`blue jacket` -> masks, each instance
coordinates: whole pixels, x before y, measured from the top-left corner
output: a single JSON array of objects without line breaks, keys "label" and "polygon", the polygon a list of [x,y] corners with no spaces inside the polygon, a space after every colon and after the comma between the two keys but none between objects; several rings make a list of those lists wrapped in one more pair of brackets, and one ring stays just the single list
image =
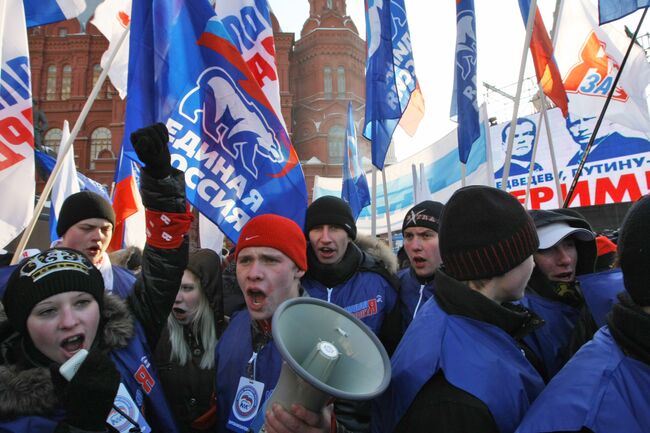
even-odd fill
[{"label": "blue jacket", "polygon": [[419,310],[433,294],[434,283],[433,279],[424,284],[420,283],[412,267],[410,267],[401,271],[397,274],[400,281],[400,295],[399,293],[402,322],[405,331]]},{"label": "blue jacket", "polygon": [[476,397],[487,406],[501,432],[513,432],[532,402],[544,386],[542,379],[522,353],[516,341],[502,329],[490,324],[458,315],[450,315],[443,311],[434,297],[420,311],[407,330],[392,359],[392,381],[386,392],[376,400],[372,420],[372,433],[392,432],[409,408],[422,386],[440,370],[444,372],[445,379],[454,386]]},{"label": "blue jacket", "polygon": [[566,348],[568,347],[577,322],[580,316],[580,310],[559,301],[553,300],[534,294],[527,294],[520,302],[523,306],[539,315],[546,323],[542,326],[523,338],[525,342],[543,361],[548,377],[551,377],[564,366]]},{"label": "blue jacket", "polygon": [[626,356],[620,349],[612,337],[608,327],[604,327],[594,335],[591,342],[582,347],[548,385],[532,406],[519,427],[516,433],[530,433],[579,431],[585,426],[595,433],[647,433],[650,429],[650,366],[640,361]]},{"label": "blue jacket", "polygon": [[249,362],[253,354],[253,348],[251,328],[251,319],[247,310],[242,310],[233,317],[217,345],[215,366],[216,372],[216,388],[218,413],[217,422],[217,432],[238,431],[229,429],[227,425],[241,376],[247,377],[265,384],[260,406],[262,406],[276,385],[280,374],[282,359],[271,338],[258,353],[255,363],[255,369]]},{"label": "blue jacket", "polygon": [[112,267],[113,277],[113,292],[122,299],[126,299],[133,289],[135,284],[136,278],[131,272],[126,269],[122,267],[113,265]]},{"label": "blue jacket", "polygon": [[623,283],[623,276],[620,269],[614,269],[606,271],[577,276],[586,302],[598,327],[603,327],[606,323],[606,317],[614,304],[618,302],[617,295],[625,290]]},{"label": "blue jacket", "polygon": [[377,273],[366,271],[359,271],[346,281],[330,289],[314,279],[303,278],[301,284],[310,296],[330,302],[343,308],[364,322],[375,334],[379,334],[380,329],[384,319],[395,306],[397,301],[397,292],[386,279]]}]

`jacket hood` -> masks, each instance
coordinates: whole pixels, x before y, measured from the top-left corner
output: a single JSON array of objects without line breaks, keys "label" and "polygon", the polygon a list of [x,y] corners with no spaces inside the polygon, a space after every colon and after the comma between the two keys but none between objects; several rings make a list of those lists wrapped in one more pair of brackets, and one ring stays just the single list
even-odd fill
[{"label": "jacket hood", "polygon": [[[49,368],[39,366],[32,368],[24,369],[16,364],[12,364],[3,359],[0,368],[0,419],[9,419],[20,416],[51,416],[57,408],[58,402],[51,379]],[[113,295],[105,294],[102,315],[103,326],[100,343],[100,347],[109,351],[126,347],[135,333],[134,321],[125,301]],[[21,339],[15,332],[11,337],[1,342],[0,345],[5,346],[11,345],[13,347],[2,347],[2,353],[18,351],[22,350]],[[0,310],[0,318],[4,317],[4,311]],[[8,324],[3,322],[0,326]]]},{"label": "jacket hood", "polygon": [[[572,227],[587,230],[593,233],[591,226],[585,219],[579,217],[578,213],[574,211],[565,209],[551,211],[547,210],[533,210],[528,212],[532,218],[537,229],[557,223],[565,223]],[[574,236],[575,243],[578,254],[578,258],[576,266],[576,275],[582,275],[594,272],[597,255],[597,247],[595,237],[589,241],[581,240]]]},{"label": "jacket hood", "polygon": [[358,247],[363,251],[379,259],[382,263],[384,267],[389,273],[394,274],[398,271],[398,263],[397,258],[388,245],[381,240],[365,235],[357,235],[355,242]]}]

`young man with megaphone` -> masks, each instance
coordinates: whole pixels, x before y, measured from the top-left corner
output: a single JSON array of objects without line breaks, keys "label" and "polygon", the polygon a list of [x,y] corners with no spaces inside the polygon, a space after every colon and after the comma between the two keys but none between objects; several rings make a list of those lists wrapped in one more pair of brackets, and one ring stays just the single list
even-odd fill
[{"label": "young man with megaphone", "polygon": [[299,405],[293,405],[288,411],[279,405],[265,408],[266,412],[262,414],[264,404],[277,384],[281,372],[282,359],[273,342],[271,330],[271,318],[281,302],[303,295],[299,280],[307,270],[306,241],[301,229],[295,222],[280,216],[267,214],[254,217],[243,227],[235,253],[238,282],[246,302],[246,309],[234,315],[218,344],[216,352],[216,382],[218,409],[217,431],[246,433],[261,413],[265,418],[264,428],[267,433],[284,432],[329,432],[333,426],[330,406],[319,413],[310,411]]}]

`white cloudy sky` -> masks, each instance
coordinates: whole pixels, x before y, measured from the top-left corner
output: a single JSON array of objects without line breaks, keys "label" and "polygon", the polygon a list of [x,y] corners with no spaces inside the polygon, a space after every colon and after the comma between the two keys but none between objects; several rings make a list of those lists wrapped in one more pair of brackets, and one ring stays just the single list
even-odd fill
[{"label": "white cloudy sky", "polygon": [[[451,131],[456,125],[449,120],[449,107],[453,82],[453,60],[455,45],[455,2],[438,0],[405,0],[414,54],[417,75],[424,95],[426,108],[425,116],[416,134],[412,139],[398,130],[394,136],[396,147],[395,152],[399,161],[431,144]],[[486,82],[500,88],[516,83],[518,78],[525,34],[517,0],[475,0],[478,54],[478,83]],[[296,33],[298,39],[303,24],[309,13],[309,4],[307,0],[269,0],[283,30]],[[351,16],[359,31],[361,37],[365,39],[364,0],[347,0],[347,14]],[[556,0],[537,0],[548,30],[552,28],[552,18]],[[623,22],[635,29],[642,13],[638,11]],[[528,61],[527,77],[533,75],[532,61]],[[650,16],[643,26],[644,32],[650,29]],[[478,94],[485,93],[482,87]]]}]

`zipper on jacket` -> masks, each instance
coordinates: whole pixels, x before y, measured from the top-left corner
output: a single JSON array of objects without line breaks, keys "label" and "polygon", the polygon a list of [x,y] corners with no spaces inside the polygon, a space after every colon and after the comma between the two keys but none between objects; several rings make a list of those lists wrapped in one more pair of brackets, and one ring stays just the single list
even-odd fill
[{"label": "zipper on jacket", "polygon": [[419,298],[415,308],[414,311],[412,318],[415,318],[423,297],[423,291],[425,286],[423,283],[420,287],[419,294]]}]

